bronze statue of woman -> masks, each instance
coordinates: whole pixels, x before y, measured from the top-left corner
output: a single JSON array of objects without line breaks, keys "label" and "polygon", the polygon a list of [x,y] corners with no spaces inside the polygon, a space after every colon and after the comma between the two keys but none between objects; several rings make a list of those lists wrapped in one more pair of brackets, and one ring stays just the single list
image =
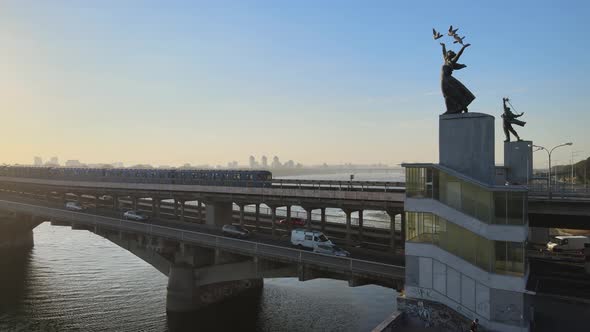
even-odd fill
[{"label": "bronze statue of woman", "polygon": [[442,47],[444,63],[442,67],[441,78],[441,85],[442,93],[444,97],[447,111],[443,114],[453,114],[457,113],[468,112],[468,105],[476,98],[459,80],[455,79],[452,75],[453,70],[458,70],[466,67],[466,65],[457,63],[465,48],[469,47],[470,44],[463,45],[460,51],[456,54],[451,50],[447,51],[444,43],[440,43]]}]

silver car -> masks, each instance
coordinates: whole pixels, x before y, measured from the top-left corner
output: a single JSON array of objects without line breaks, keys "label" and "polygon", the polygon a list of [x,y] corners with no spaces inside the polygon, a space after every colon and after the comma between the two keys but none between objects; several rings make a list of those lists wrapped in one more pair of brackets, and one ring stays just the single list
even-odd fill
[{"label": "silver car", "polygon": [[350,253],[347,251],[337,246],[329,244],[318,244],[318,245],[314,247],[314,252],[323,254],[336,256],[341,257],[349,257]]},{"label": "silver car", "polygon": [[222,227],[222,231],[223,235],[228,236],[240,238],[248,238],[250,234],[248,230],[243,227],[237,225],[227,224]]},{"label": "silver car", "polygon": [[130,211],[126,211],[123,215],[123,218],[127,220],[142,221],[146,221],[148,220],[148,216],[142,213],[137,211],[129,210]]}]

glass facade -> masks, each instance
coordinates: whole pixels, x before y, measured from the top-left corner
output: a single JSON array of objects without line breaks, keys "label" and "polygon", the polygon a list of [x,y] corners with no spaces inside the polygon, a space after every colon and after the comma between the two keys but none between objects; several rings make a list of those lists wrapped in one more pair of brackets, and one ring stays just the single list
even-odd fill
[{"label": "glass facade", "polygon": [[490,224],[521,225],[525,224],[526,216],[526,192],[506,191],[492,191],[450,175],[437,169],[426,167],[406,167],[406,196],[413,198],[430,198],[438,200],[442,203],[484,222]]},{"label": "glass facade", "polygon": [[522,276],[524,272],[524,243],[500,241],[492,241],[473,233],[468,230],[431,213],[417,212],[406,212],[406,227],[407,241],[433,244],[450,253],[463,259],[472,264],[477,266],[486,271],[499,274],[508,274]]}]

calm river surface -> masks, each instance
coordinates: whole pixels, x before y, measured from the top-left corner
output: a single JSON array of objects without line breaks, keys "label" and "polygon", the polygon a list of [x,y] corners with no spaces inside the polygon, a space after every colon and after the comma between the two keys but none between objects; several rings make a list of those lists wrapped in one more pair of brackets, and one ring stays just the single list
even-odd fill
[{"label": "calm river surface", "polygon": [[[199,313],[168,318],[165,311],[167,278],[139,258],[106,240],[89,232],[54,226],[45,223],[34,229],[35,247],[27,252],[0,252],[0,331],[369,331],[395,309],[395,292],[390,289],[371,285],[354,288],[348,287],[347,282],[323,279],[300,282],[294,278],[265,279],[263,291],[236,298]],[[399,180],[398,174],[381,174],[380,180]],[[379,177],[368,173],[366,177]],[[364,179],[359,173],[358,180]]]}]

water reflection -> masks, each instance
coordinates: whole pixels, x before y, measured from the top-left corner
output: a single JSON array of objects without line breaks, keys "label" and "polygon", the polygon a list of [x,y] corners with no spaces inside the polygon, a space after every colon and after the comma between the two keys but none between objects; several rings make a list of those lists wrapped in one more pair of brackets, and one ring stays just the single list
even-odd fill
[{"label": "water reflection", "polygon": [[170,332],[200,331],[257,331],[258,312],[259,314],[262,298],[262,289],[255,289],[242,294],[238,297],[230,299],[221,303],[207,307],[197,312],[187,313],[167,313],[167,319],[168,328]]}]

